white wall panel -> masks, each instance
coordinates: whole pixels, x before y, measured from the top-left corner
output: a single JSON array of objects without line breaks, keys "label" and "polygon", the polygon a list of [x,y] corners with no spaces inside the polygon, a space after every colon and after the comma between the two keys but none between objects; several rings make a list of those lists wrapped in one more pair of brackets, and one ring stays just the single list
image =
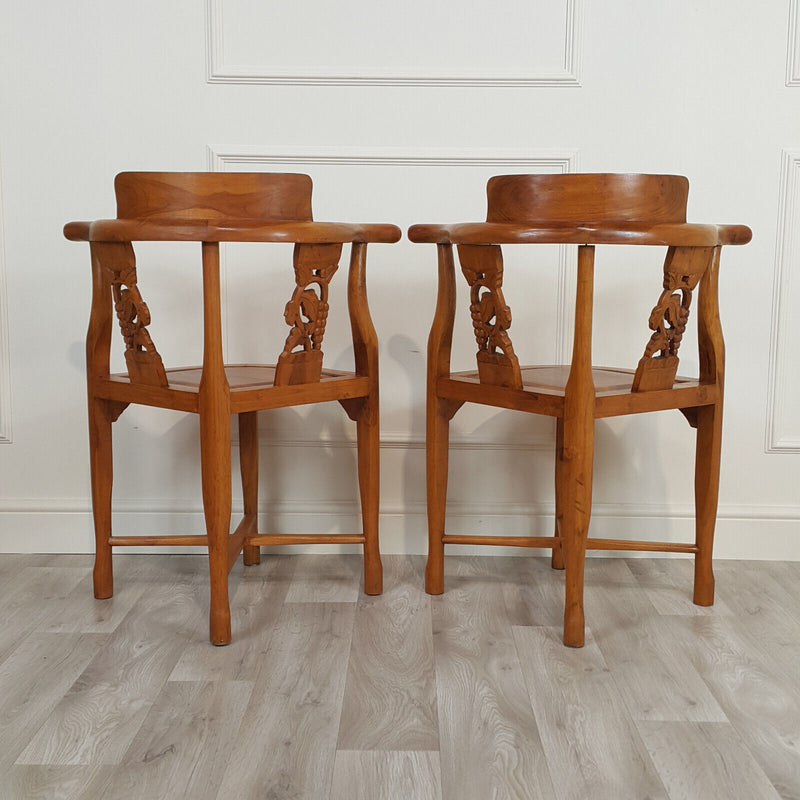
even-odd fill
[{"label": "white wall panel", "polygon": [[789,14],[788,39],[787,52],[787,73],[786,82],[787,86],[800,86],[800,4],[799,0],[790,0],[789,5],[790,9]]},{"label": "white wall panel", "polygon": [[[0,550],[91,550],[83,354],[90,288],[88,247],[63,241],[63,222],[113,215],[113,175],[126,169],[306,171],[313,176],[316,218],[428,223],[483,218],[488,175],[532,169],[680,173],[690,178],[689,218],[699,222],[743,222],[755,231],[752,243],[723,252],[720,292],[727,348],[726,401],[717,555],[800,559],[799,385],[794,363],[798,274],[797,163],[800,128],[795,87],[800,85],[799,0],[745,2],[680,0],[668,3],[498,0],[492,7],[414,0],[401,6],[355,0],[282,4],[228,0],[139,0],[135,5],[77,0],[68,4],[0,3],[0,136],[4,270],[8,301],[0,322],[0,435],[7,437],[13,388],[13,441],[0,448]],[[424,552],[424,357],[436,290],[436,248],[406,241],[369,248],[368,289],[380,346],[382,389],[382,537],[386,552]],[[464,407],[454,419],[449,508],[454,531],[547,534],[552,527],[553,469],[551,420]],[[665,413],[598,422],[593,532],[671,539],[691,537],[693,435],[680,415]],[[336,406],[264,414],[261,491],[264,529],[353,530],[359,512],[351,425]],[[115,425],[116,530],[191,533],[202,527],[196,418],[132,406]],[[524,361],[561,360],[568,353],[575,253],[556,248],[508,248],[506,277],[515,348]],[[287,333],[282,311],[293,284],[289,259],[281,248],[225,247],[226,340],[231,356],[274,356]],[[594,357],[600,362],[634,367],[649,336],[647,318],[661,287],[659,248],[605,248],[598,253]],[[153,312],[152,334],[170,364],[196,360],[199,292],[196,247],[139,247],[142,290]],[[475,348],[462,276],[452,364],[459,370],[473,366]],[[331,366],[351,364],[346,315],[330,323],[324,350]],[[682,372],[696,368],[696,340],[682,346]],[[343,289],[342,268],[332,291]]]},{"label": "white wall panel", "polygon": [[779,231],[776,255],[774,298],[772,313],[772,342],[770,364],[770,414],[767,427],[767,447],[769,452],[787,452],[800,453],[800,372],[797,368],[797,343],[800,339],[800,318],[796,310],[800,307],[800,151],[784,151],[782,161],[779,215]]},{"label": "white wall panel", "polygon": [[338,3],[312,2],[301,7],[280,3],[255,3],[248,0],[208,0],[208,52],[209,82],[364,85],[579,86],[582,0],[545,0],[535,3],[521,3],[517,0],[495,0],[489,14],[485,5],[474,0],[455,6],[442,0],[409,0],[398,6],[386,6],[371,0],[347,0]]},{"label": "white wall panel", "polygon": [[[301,171],[314,175],[314,214],[317,219],[332,220],[343,206],[349,210],[352,221],[392,221],[405,229],[414,222],[435,221],[446,203],[449,218],[481,220],[486,214],[485,183],[492,174],[529,171],[560,173],[576,171],[577,153],[566,151],[493,151],[400,150],[329,147],[303,148],[217,145],[209,146],[209,167],[222,171]],[[435,299],[431,280],[437,268],[435,247],[412,244],[405,238],[394,246],[370,246],[368,288],[381,344],[382,416],[382,442],[389,447],[423,447],[424,438],[425,347]],[[535,258],[531,248],[507,248],[506,285],[513,287],[514,322],[510,331],[519,351],[531,350],[530,342],[535,340],[538,360],[553,364],[564,360],[569,339],[574,280],[571,247],[540,247]],[[542,420],[523,436],[513,427],[513,417],[473,406],[454,419],[452,439],[455,449],[495,449],[545,447],[553,444],[552,420]],[[291,410],[269,414],[261,435],[272,442],[320,442],[320,427],[326,444],[350,446],[353,431],[334,422],[340,410],[332,408],[328,420],[309,427],[308,418],[320,412]],[[454,361],[466,369],[474,366],[474,342],[466,311],[466,284],[458,272],[457,279],[462,294],[460,335],[455,340]],[[330,324],[326,336],[326,362],[337,368],[353,368],[346,322],[339,338]],[[237,298],[236,282],[244,286],[240,268],[226,268],[226,297]],[[238,334],[228,322],[228,340],[244,347],[255,338],[251,329],[243,328]],[[332,282],[332,291],[343,289],[343,278]],[[285,331],[279,326],[274,339],[282,342]],[[227,308],[228,320],[235,316],[234,308]]]},{"label": "white wall panel", "polygon": [[3,218],[4,214],[2,186],[2,176],[0,173],[0,444],[12,442],[11,377],[9,339],[8,320],[8,311],[6,283],[5,243]]}]

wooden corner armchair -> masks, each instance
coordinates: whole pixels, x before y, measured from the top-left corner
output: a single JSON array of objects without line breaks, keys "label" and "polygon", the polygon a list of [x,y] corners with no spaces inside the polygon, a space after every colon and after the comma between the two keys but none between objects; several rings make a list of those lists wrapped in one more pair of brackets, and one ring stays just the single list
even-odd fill
[{"label": "wooden corner armchair", "polygon": [[[117,219],[68,223],[63,230],[67,239],[90,241],[94,290],[87,339],[87,367],[92,495],[96,542],[94,592],[99,599],[113,595],[112,548],[130,545],[207,545],[210,574],[210,640],[217,645],[231,640],[228,573],[242,550],[245,564],[259,563],[261,545],[332,542],[363,544],[365,592],[378,595],[383,589],[378,540],[378,349],[366,297],[366,243],[398,241],[401,232],[394,225],[321,223],[312,221],[310,177],[298,174],[128,173],[116,176]],[[363,519],[362,535],[263,535],[258,533],[258,410],[337,400],[357,425],[358,471]],[[131,402],[199,414],[205,535],[113,537],[111,529],[112,425]],[[219,242],[294,242],[295,289],[285,308],[289,332],[284,345],[276,347],[276,364],[226,364],[223,360],[221,318]],[[150,314],[139,285],[133,245],[137,241],[183,241],[201,244],[204,327],[202,366],[166,368],[149,330]],[[347,296],[355,357],[354,373],[322,368],[322,345],[328,310],[328,285],[338,267],[343,244],[352,242]],[[231,534],[231,413],[238,416],[245,517]],[[125,342],[126,374],[110,373],[110,348],[115,316]]]},{"label": "wooden corner armchair", "polygon": [[[429,541],[425,588],[432,594],[442,593],[444,544],[479,544],[552,548],[553,567],[565,569],[564,644],[578,647],[584,644],[583,576],[586,549],[685,552],[695,555],[694,603],[713,604],[712,548],[718,495],[724,364],[724,346],[718,311],[718,272],[721,246],[746,243],[752,238],[749,228],[739,225],[702,225],[686,223],[688,180],[681,176],[596,174],[496,176],[487,182],[488,210],[486,223],[412,226],[408,233],[410,240],[438,245],[439,279],[438,298],[428,346],[427,411],[427,476]],[[556,531],[554,537],[447,535],[445,531],[449,422],[466,401],[556,417]],[[695,478],[696,508],[696,539],[689,543],[589,539],[595,419],[667,409],[679,409],[697,431]],[[509,335],[511,313],[503,294],[502,243],[565,243],[578,245],[576,308],[572,359],[569,365],[520,366]],[[662,288],[649,319],[649,339],[643,335],[643,356],[634,370],[600,368],[592,366],[593,279],[595,246],[610,244],[666,246]],[[455,308],[454,243],[470,290],[470,310],[477,343],[477,370],[451,373],[450,360]],[[690,304],[695,288],[700,363],[698,379],[677,376],[679,345],[690,315]]]}]

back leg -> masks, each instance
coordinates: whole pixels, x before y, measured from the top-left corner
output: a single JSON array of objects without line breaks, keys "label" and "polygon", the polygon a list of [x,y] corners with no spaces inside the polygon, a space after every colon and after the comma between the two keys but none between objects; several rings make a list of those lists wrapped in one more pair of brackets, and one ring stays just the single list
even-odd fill
[{"label": "back leg", "polygon": [[[252,515],[258,515],[258,468],[259,464],[257,411],[238,413],[238,420],[240,451],[240,464],[243,496],[244,512],[245,517]],[[243,564],[248,565],[256,565],[260,563],[260,547],[256,545],[245,545],[243,549]]]},{"label": "back leg", "polygon": [[701,406],[697,410],[697,429],[695,475],[696,537],[697,552],[695,562],[694,603],[703,606],[711,606],[714,601],[715,583],[712,566],[712,553],[718,501],[720,467],[722,410],[720,405]]},{"label": "back leg", "polygon": [[111,535],[111,508],[113,473],[112,440],[112,413],[107,401],[96,398],[89,398],[89,434],[92,501],[95,538],[95,558],[93,574],[94,596],[99,599],[110,598],[113,594],[112,547],[109,542]]}]

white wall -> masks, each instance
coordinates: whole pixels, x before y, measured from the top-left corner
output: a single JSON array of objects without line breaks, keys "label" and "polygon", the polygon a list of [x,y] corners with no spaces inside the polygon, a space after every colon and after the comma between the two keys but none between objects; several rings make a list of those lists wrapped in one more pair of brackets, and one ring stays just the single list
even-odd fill
[{"label": "white wall", "polygon": [[[752,244],[723,252],[722,310],[728,348],[727,401],[717,552],[720,557],[800,559],[800,372],[796,367],[800,295],[800,45],[797,0],[713,0],[655,3],[497,0],[492,5],[415,0],[393,6],[371,2],[247,3],[242,0],[106,2],[53,2],[0,5],[0,551],[91,551],[82,343],[89,309],[89,248],[61,238],[64,221],[114,216],[112,176],[128,169],[307,171],[314,177],[316,219],[410,222],[482,219],[487,176],[518,171],[619,171],[681,173],[691,178],[690,218],[696,222],[745,222],[755,231]],[[404,243],[370,248],[369,290],[382,356],[382,542],[386,552],[424,552],[424,352],[435,292],[435,248]],[[552,424],[548,421],[470,408],[454,421],[449,517],[451,530],[520,533],[552,529]],[[593,533],[691,539],[693,435],[677,413],[598,422]],[[287,410],[263,418],[262,485],[265,530],[353,530],[358,525],[352,429],[338,406]],[[116,425],[116,531],[193,533],[202,526],[195,418],[130,408]],[[568,349],[574,253],[553,248],[518,253],[511,247],[507,283],[514,316],[512,335],[523,361],[561,359]],[[281,311],[293,285],[286,254],[241,247],[226,251],[227,336],[231,358],[272,358],[285,333]],[[595,361],[634,366],[648,337],[646,319],[660,289],[660,253],[617,249],[599,253]],[[168,363],[197,359],[199,283],[196,248],[142,246],[140,283],[153,313],[152,333]],[[331,318],[325,358],[339,367],[350,363],[345,316]],[[468,369],[475,346],[462,302],[453,366]],[[682,347],[682,372],[695,369],[694,340]],[[164,321],[187,311],[186,330]],[[274,263],[266,282],[260,257]]]}]

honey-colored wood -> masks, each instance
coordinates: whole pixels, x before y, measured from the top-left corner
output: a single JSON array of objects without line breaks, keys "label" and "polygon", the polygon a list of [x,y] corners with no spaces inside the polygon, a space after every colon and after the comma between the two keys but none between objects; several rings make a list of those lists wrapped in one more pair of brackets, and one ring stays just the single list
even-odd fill
[{"label": "honey-colored wood", "polygon": [[[94,596],[105,599],[113,594],[112,547],[140,545],[199,545],[208,547],[210,591],[210,641],[223,645],[231,640],[231,620],[227,575],[242,551],[245,565],[259,564],[261,544],[362,543],[364,550],[365,592],[378,595],[383,589],[378,537],[379,469],[377,339],[366,303],[366,243],[396,241],[401,237],[398,227],[386,224],[319,223],[312,220],[310,178],[305,175],[254,173],[121,173],[115,180],[118,219],[68,223],[63,230],[67,239],[90,241],[93,275],[92,305],[86,346],[91,479],[96,545]],[[300,535],[258,533],[258,411],[335,400],[340,401],[356,424],[363,528],[362,534]],[[199,415],[202,487],[206,535],[113,537],[111,522],[112,468],[112,424],[131,402],[189,412]],[[296,288],[284,311],[289,330],[285,344],[275,343],[276,364],[225,364],[223,357],[219,248],[221,241],[293,242]],[[147,240],[201,242],[204,323],[203,365],[166,368],[149,332],[150,315],[141,287],[132,242]],[[356,362],[354,372],[325,369],[321,347],[328,313],[328,285],[337,270],[343,243],[352,243],[347,294]],[[238,415],[240,465],[245,513],[231,534],[231,450],[230,415]],[[110,374],[110,348],[115,316],[125,342],[126,373]]]},{"label": "honey-colored wood", "polygon": [[[240,465],[243,494],[243,508],[245,519],[252,518],[254,527],[253,534],[257,534],[258,496],[258,424],[257,411],[238,413],[239,446],[240,450]],[[260,564],[260,547],[251,543],[243,546],[243,563],[247,566]]]},{"label": "honey-colored wood", "polygon": [[594,389],[591,360],[594,264],[594,246],[581,246],[578,251],[578,268],[573,352],[569,376],[564,392],[563,443],[556,457],[559,461],[560,496],[557,520],[565,567],[564,644],[579,647],[584,645],[583,585],[585,553],[591,509],[594,446]]},{"label": "honey-colored wood", "polygon": [[[583,575],[586,549],[662,551],[695,554],[695,604],[713,604],[712,546],[718,494],[724,366],[724,348],[717,301],[719,256],[722,245],[748,243],[752,232],[744,225],[700,225],[685,222],[689,182],[682,176],[647,175],[573,174],[497,176],[487,183],[487,222],[446,225],[424,224],[412,226],[407,234],[412,241],[435,243],[439,251],[439,296],[429,339],[427,413],[427,472],[429,539],[426,588],[432,595],[444,592],[444,544],[486,544],[552,548],[552,567],[565,570],[564,644],[584,645]],[[445,529],[449,421],[465,401],[556,417],[555,537],[447,535]],[[588,538],[592,498],[594,421],[601,418],[678,408],[697,431],[695,478],[696,538],[694,544]],[[577,286],[573,352],[570,364],[518,366],[509,334],[511,315],[502,292],[502,244],[551,243],[578,245]],[[662,292],[649,318],[650,337],[636,370],[592,365],[593,272],[595,246],[610,244],[666,246]],[[454,325],[455,293],[452,247],[455,243],[471,292],[470,309],[478,347],[476,371],[450,372],[450,355]],[[696,288],[700,371],[698,379],[678,376],[680,342],[691,315],[691,300]]]},{"label": "honey-colored wood", "polygon": [[689,184],[684,176],[664,175],[589,173],[591,174],[537,175],[530,174],[495,176],[487,182],[487,222],[523,222],[538,227],[542,221],[569,224],[606,223],[611,229],[621,222],[642,223],[685,223]]},{"label": "honey-colored wood", "polygon": [[428,340],[427,361],[426,465],[427,505],[429,540],[428,560],[426,567],[426,591],[432,594],[441,594],[444,590],[444,531],[448,466],[449,422],[458,407],[438,394],[438,382],[441,377],[449,374],[456,296],[454,259],[451,244],[437,245],[438,257],[438,292],[435,316]]}]

